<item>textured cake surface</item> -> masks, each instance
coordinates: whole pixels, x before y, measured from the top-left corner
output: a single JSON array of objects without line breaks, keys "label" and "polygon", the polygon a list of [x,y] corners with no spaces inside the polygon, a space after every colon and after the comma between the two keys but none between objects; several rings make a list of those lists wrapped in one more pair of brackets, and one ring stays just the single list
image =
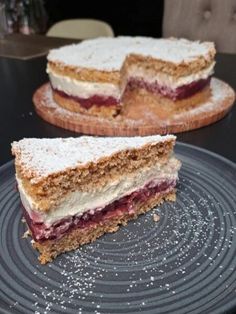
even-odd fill
[{"label": "textured cake surface", "polygon": [[51,174],[65,170],[83,166],[90,162],[96,162],[103,157],[112,155],[122,150],[133,149],[139,148],[147,144],[151,144],[153,145],[157,143],[175,139],[175,136],[171,135],[164,136],[156,135],[157,136],[122,138],[118,137],[112,138],[92,137],[86,136],[75,138],[62,138],[48,139],[26,138],[18,142],[13,142],[12,147],[13,154],[16,155],[16,164],[22,168],[22,172],[27,177],[32,178],[36,181]]},{"label": "textured cake surface", "polygon": [[214,62],[215,51],[214,44],[210,42],[203,42],[172,38],[164,39],[158,39],[147,37],[118,37],[114,38],[99,38],[85,41],[81,43],[62,47],[58,49],[51,50],[48,56],[47,70],[52,88],[54,100],[62,107],[70,111],[90,115],[113,118],[119,115],[126,108],[125,96],[129,90],[145,89],[157,96],[162,95],[173,103],[179,100],[187,99],[209,86],[210,79],[214,71],[215,60]]},{"label": "textured cake surface", "polygon": [[157,39],[145,37],[118,37],[116,38],[102,38],[85,41],[79,44],[67,46],[57,49],[51,50],[48,56],[49,61],[62,63],[69,66],[82,67],[104,71],[120,71],[120,70],[127,55],[134,54],[155,58],[163,61],[178,64],[191,62],[201,57],[207,60],[211,59],[213,53],[214,55],[214,47],[213,43],[207,42],[201,43],[197,41],[193,42],[185,39]]},{"label": "textured cake surface", "polygon": [[129,220],[137,218],[139,214],[151,209],[155,204],[160,203],[165,199],[175,199],[175,188],[178,178],[178,171],[181,164],[174,156],[173,151],[175,135],[157,136],[122,138],[83,137],[75,138],[39,139],[31,138],[12,143],[12,151],[15,156],[16,178],[23,207],[23,213],[31,235],[33,239],[34,247],[38,249],[41,254],[40,259],[42,263],[50,261],[60,253],[76,248],[83,244],[91,242],[105,233],[117,230],[119,225],[126,224]]}]

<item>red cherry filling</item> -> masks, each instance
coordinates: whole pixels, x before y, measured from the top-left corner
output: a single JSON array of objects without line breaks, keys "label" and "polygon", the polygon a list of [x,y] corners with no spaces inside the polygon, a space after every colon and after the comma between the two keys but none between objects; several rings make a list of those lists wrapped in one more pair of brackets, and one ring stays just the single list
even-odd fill
[{"label": "red cherry filling", "polygon": [[[131,78],[127,84],[126,89],[144,88],[149,91],[153,93],[159,93],[164,96],[174,101],[184,99],[192,96],[203,89],[210,84],[211,76],[206,79],[201,79],[197,81],[192,82],[192,83],[181,86],[175,89],[172,89],[166,86],[159,85],[157,82],[151,84],[143,80],[136,78]],[[62,91],[56,89],[52,87],[55,93],[57,93],[61,96],[68,99],[72,99],[80,103],[80,105],[86,109],[88,109],[95,105],[99,107],[102,106],[109,106],[120,105],[120,100],[115,98],[111,96],[108,97],[100,95],[94,95],[88,98],[83,98],[71,95],[69,95]]]},{"label": "red cherry filling", "polygon": [[108,97],[99,95],[94,95],[91,97],[87,98],[83,98],[71,95],[69,95],[64,92],[57,89],[53,88],[54,92],[65,98],[70,99],[72,99],[79,103],[81,106],[87,109],[89,109],[94,105],[99,106],[97,107],[104,106],[110,106],[119,105],[120,101],[117,99],[111,96]]},{"label": "red cherry filling", "polygon": [[178,100],[184,99],[193,95],[201,90],[207,86],[210,82],[211,77],[206,78],[208,79],[201,79],[197,81],[195,81],[189,84],[183,85],[175,89],[172,89],[168,87],[159,85],[157,82],[151,84],[142,80],[134,78],[130,79],[129,83],[128,84],[128,88],[144,88],[149,91],[153,93],[159,93],[162,95],[175,101]]},{"label": "red cherry filling", "polygon": [[154,185],[154,182],[150,182],[143,188],[119,199],[108,205],[103,208],[99,208],[90,210],[80,216],[73,216],[62,219],[52,225],[48,227],[43,223],[39,223],[32,220],[29,215],[25,209],[23,210],[23,214],[31,231],[33,239],[36,241],[42,242],[49,239],[59,239],[67,232],[75,228],[88,228],[116,216],[122,215],[124,212],[128,212],[132,216],[135,212],[135,205],[138,203],[144,203],[148,199],[156,194],[164,192],[173,188],[176,184],[176,180],[171,180],[167,181],[163,181],[159,183]]}]

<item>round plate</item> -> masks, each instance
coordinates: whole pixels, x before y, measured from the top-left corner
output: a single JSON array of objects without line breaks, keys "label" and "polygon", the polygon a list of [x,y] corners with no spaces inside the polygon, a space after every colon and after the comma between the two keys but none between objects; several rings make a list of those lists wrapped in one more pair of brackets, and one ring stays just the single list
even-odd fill
[{"label": "round plate", "polygon": [[[188,145],[177,143],[176,151],[183,164],[180,174],[176,203],[168,202],[123,227],[116,233],[103,236],[91,245],[86,245],[77,251],[62,255],[53,262],[44,266],[40,265],[37,260],[37,252],[31,248],[30,238],[21,239],[26,227],[21,221],[20,199],[15,187],[14,170],[12,162],[5,165],[0,169],[1,182],[0,193],[0,250],[1,254],[0,265],[0,313],[7,313],[150,313],[223,313],[236,307],[236,165],[216,154]],[[153,213],[160,214],[160,222],[154,222]]]},{"label": "round plate", "polygon": [[184,107],[181,109],[173,105],[161,105],[154,95],[149,94],[145,96],[145,105],[143,102],[143,95],[144,91],[142,89],[137,95],[131,93],[125,110],[119,115],[113,119],[97,117],[89,115],[72,112],[61,107],[53,100],[51,87],[49,83],[43,85],[36,91],[33,97],[36,112],[45,120],[52,124],[75,132],[98,135],[119,136],[127,136],[161,134],[176,133],[199,128],[208,125],[217,121],[224,117],[229,111],[233,105],[235,98],[234,90],[226,83],[216,78],[212,78],[211,83],[211,96],[206,100],[200,102],[193,107]]}]

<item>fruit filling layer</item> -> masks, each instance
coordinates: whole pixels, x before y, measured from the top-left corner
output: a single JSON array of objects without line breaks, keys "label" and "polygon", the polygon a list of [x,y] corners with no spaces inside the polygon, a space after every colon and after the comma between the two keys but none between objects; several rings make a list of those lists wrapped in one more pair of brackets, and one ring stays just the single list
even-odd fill
[{"label": "fruit filling layer", "polygon": [[84,98],[76,96],[70,95],[60,90],[53,88],[53,91],[63,97],[69,99],[71,99],[79,103],[81,107],[84,107],[85,109],[89,109],[93,106],[95,105],[99,107],[102,106],[115,106],[120,104],[120,101],[117,99],[111,96],[94,95],[88,98]]},{"label": "fruit filling layer", "polygon": [[158,93],[164,96],[173,100],[174,101],[184,99],[189,97],[200,91],[210,84],[210,81],[211,77],[207,77],[209,78],[197,80],[185,85],[180,86],[174,89],[171,88],[167,86],[161,85],[156,82],[151,83],[146,81],[139,78],[131,78],[129,79],[128,88],[134,89],[135,88],[144,88],[149,91],[153,93]]},{"label": "fruit filling layer", "polygon": [[31,232],[34,240],[38,242],[42,242],[49,239],[59,239],[65,235],[69,231],[76,228],[92,228],[98,224],[106,221],[115,217],[121,216],[125,214],[134,215],[136,210],[136,205],[144,203],[149,199],[159,194],[165,194],[173,190],[176,184],[176,180],[168,180],[164,181],[160,181],[159,183],[152,181],[145,185],[143,188],[121,198],[102,208],[97,208],[89,210],[79,216],[77,215],[67,217],[56,222],[49,227],[43,223],[36,222],[31,218],[26,210],[22,211]]},{"label": "fruit filling layer", "polygon": [[[158,94],[158,93],[174,101],[181,100],[192,96],[203,89],[210,84],[211,77],[195,81],[185,85],[180,86],[174,89],[167,86],[161,85],[157,82],[151,83],[146,81],[139,78],[130,78],[126,86],[126,90],[131,89],[140,88],[144,88],[150,92]],[[60,90],[56,89],[52,87],[54,92],[65,98],[74,100],[80,104],[80,106],[86,109],[90,109],[94,105],[99,107],[102,106],[120,106],[121,104],[120,100],[112,96],[100,95],[94,95],[88,98],[84,98],[76,96],[70,95]]]}]

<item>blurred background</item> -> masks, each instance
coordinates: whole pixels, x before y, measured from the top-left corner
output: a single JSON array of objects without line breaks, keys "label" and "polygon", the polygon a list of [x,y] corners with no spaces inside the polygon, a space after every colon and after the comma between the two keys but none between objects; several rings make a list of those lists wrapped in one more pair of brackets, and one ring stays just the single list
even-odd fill
[{"label": "blurred background", "polygon": [[50,26],[59,21],[67,19],[82,18],[89,18],[102,20],[110,24],[113,30],[115,35],[146,35],[156,37],[160,37],[162,33],[163,1],[159,0],[154,1],[148,0],[138,0],[134,2],[121,0],[117,1],[92,1],[84,1],[81,5],[81,1],[73,0],[61,1],[63,0],[5,0],[9,32],[18,32],[26,34],[33,33],[38,33],[42,34],[46,33]]},{"label": "blurred background", "polygon": [[[76,0],[0,0],[0,33],[2,28],[6,28],[6,33],[41,34],[53,37],[63,37],[81,39],[92,38],[100,36],[137,35],[156,37],[182,37],[194,40],[205,40],[214,41],[218,52],[236,53],[236,0],[146,0],[126,1],[122,0],[116,1],[106,1],[102,0],[90,2],[86,1],[81,2]],[[7,26],[4,25],[5,18]]]}]

